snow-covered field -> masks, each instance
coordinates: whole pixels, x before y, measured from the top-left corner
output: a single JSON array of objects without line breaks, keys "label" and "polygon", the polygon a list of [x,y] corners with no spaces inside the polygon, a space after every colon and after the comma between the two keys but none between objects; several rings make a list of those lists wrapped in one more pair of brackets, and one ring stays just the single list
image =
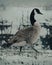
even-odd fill
[{"label": "snow-covered field", "polygon": [[50,50],[38,50],[43,53],[41,54],[37,54],[37,55],[36,57],[36,52],[33,50],[22,50],[22,51],[19,55],[19,49],[0,49],[0,65],[52,65],[52,51]]}]

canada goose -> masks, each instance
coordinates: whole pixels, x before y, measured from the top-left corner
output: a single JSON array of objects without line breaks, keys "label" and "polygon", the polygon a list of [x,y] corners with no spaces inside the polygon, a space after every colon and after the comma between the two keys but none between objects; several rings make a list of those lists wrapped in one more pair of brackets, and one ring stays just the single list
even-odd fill
[{"label": "canada goose", "polygon": [[[38,14],[42,14],[39,9],[35,8],[34,8],[31,13],[30,15],[30,19],[31,27],[25,28],[27,29],[22,29],[16,32],[16,34],[11,38],[7,44],[3,44],[2,47],[9,47],[13,44],[17,42],[18,45],[19,43],[20,42],[25,41],[27,43],[25,44],[30,44],[32,48],[37,52],[39,52],[34,48],[33,48],[33,44],[37,41],[40,31],[41,27],[36,21],[34,17],[35,15],[34,9],[37,13]],[[20,46],[20,52],[21,50],[23,45]]]}]

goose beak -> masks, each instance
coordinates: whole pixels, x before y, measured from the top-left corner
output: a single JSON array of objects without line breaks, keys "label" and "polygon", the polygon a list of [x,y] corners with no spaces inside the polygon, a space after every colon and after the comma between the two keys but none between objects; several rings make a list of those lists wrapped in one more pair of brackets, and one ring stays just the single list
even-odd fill
[{"label": "goose beak", "polygon": [[44,14],[40,12],[37,14],[39,14],[43,15]]},{"label": "goose beak", "polygon": [[43,13],[39,13],[42,15],[43,15]]}]

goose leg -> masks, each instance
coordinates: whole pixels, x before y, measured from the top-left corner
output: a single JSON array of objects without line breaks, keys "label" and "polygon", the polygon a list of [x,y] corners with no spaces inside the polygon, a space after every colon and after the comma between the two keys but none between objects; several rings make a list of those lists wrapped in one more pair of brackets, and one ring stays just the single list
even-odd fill
[{"label": "goose leg", "polygon": [[34,50],[38,53],[40,52],[37,50],[31,45],[31,48]]},{"label": "goose leg", "polygon": [[22,46],[20,46],[20,53],[22,50]]},{"label": "goose leg", "polygon": [[43,53],[38,51],[38,50],[33,47],[33,45],[31,45],[31,48],[37,52],[35,53],[41,54],[42,56]]},{"label": "goose leg", "polygon": [[31,48],[37,52],[38,53],[40,52],[34,48],[31,42],[30,40],[30,42]]},{"label": "goose leg", "polygon": [[35,52],[36,52],[34,57],[36,58],[34,59],[37,59],[37,55],[39,55],[39,51],[34,48],[32,44],[31,47]]},{"label": "goose leg", "polygon": [[19,55],[20,55],[22,50],[22,46],[20,46],[20,48]]}]

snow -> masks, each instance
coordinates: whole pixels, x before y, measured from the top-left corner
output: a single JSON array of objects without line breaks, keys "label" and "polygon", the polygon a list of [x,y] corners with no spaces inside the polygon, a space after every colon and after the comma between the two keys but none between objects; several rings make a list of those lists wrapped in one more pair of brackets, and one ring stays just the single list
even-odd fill
[{"label": "snow", "polygon": [[[52,65],[52,51],[51,50],[38,50],[42,52],[42,55],[41,54],[39,54],[36,56],[36,54],[34,50],[26,50],[24,51],[23,49],[22,52],[19,54],[19,49],[14,50],[14,49],[3,49],[3,50],[0,50],[0,65]],[[36,57],[37,57],[37,58]]]}]

